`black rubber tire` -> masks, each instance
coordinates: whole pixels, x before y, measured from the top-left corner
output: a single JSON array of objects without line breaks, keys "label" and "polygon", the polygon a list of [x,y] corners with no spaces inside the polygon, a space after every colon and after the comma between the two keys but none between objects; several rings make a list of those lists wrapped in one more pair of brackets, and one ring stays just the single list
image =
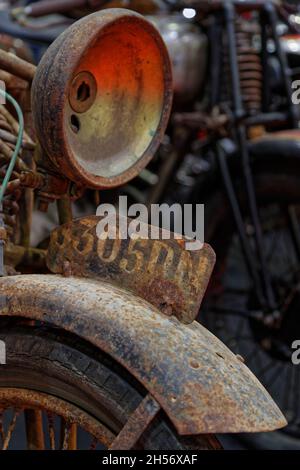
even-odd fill
[{"label": "black rubber tire", "polygon": [[[217,284],[225,269],[228,252],[233,234],[236,232],[236,228],[224,189],[219,188],[209,200],[205,202],[205,217],[207,238],[207,242],[211,244],[216,251],[217,259],[216,267],[211,282],[211,291],[213,291],[215,284]],[[294,168],[280,167],[275,167],[261,170],[257,169],[255,176],[255,184],[258,203],[260,207],[270,203],[281,203],[300,204],[300,175],[296,172]],[[300,439],[288,434],[284,430],[271,433],[251,434],[244,435],[239,438],[249,447],[258,449],[275,450],[300,450]],[[200,310],[199,320],[217,336],[221,333],[214,328],[214,323],[211,319],[208,308],[206,315]],[[244,214],[248,213],[245,192],[243,187],[243,183],[235,181],[242,210]],[[209,292],[207,298],[209,303]],[[299,401],[300,399],[300,389],[299,392]],[[224,341],[221,335],[220,339]]]},{"label": "black rubber tire", "polygon": [[[6,343],[7,365],[1,366],[0,383],[0,388],[18,387],[42,392],[58,397],[71,403],[103,422],[116,436],[146,394],[145,390],[122,368],[109,357],[85,342],[62,331],[43,326],[22,326],[10,321],[5,325],[0,324],[0,339]],[[189,438],[180,438],[164,413],[160,412],[140,441],[137,447],[148,450],[219,449],[220,445],[214,436],[206,435]]]}]

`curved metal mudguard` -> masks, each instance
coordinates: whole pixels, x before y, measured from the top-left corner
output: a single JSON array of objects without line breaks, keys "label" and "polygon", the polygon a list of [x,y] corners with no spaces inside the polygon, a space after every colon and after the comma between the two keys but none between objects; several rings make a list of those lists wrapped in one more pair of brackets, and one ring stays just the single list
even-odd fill
[{"label": "curved metal mudguard", "polygon": [[245,365],[216,338],[197,322],[187,325],[182,324],[174,317],[169,318],[163,315],[154,307],[137,296],[104,282],[74,278],[66,278],[54,275],[25,275],[1,278],[0,283],[0,316],[17,316],[47,322],[79,336],[107,353],[130,372],[154,397],[172,421],[180,435],[193,435],[202,433],[245,432],[259,432],[272,430],[285,426],[286,420],[267,392]]}]

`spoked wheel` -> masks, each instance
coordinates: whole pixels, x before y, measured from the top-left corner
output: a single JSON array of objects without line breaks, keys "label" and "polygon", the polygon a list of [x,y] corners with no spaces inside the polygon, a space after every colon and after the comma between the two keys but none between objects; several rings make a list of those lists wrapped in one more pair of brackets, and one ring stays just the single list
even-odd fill
[{"label": "spoked wheel", "polygon": [[[280,175],[263,175],[256,180],[260,215],[264,236],[264,248],[279,311],[273,316],[263,312],[257,300],[257,296],[247,269],[234,223],[228,223],[230,216],[223,203],[223,229],[219,224],[213,236],[213,244],[217,254],[217,266],[205,309],[200,315],[200,320],[237,354],[243,356],[247,365],[263,384],[277,403],[289,422],[288,426],[280,432],[243,437],[259,448],[288,449],[300,449],[300,368],[292,363],[292,342],[300,337],[300,272],[299,251],[295,242],[300,225],[296,227],[300,220],[300,183],[299,178]],[[245,209],[245,217],[248,235],[255,254],[254,229]]]},{"label": "spoked wheel", "polygon": [[107,356],[76,337],[41,324],[34,326],[19,325],[15,320],[0,320],[0,340],[5,341],[7,364],[1,367],[0,382],[0,449],[61,449],[65,450],[88,449],[146,449],[150,450],[211,449],[220,449],[219,443],[214,436],[206,435],[189,438],[180,437],[152,397],[122,368]]},{"label": "spoked wheel", "polygon": [[[27,448],[33,450],[44,450],[48,448],[52,450],[58,449],[67,450],[76,450],[77,446],[78,432],[86,434],[86,439],[89,449],[94,449],[99,445],[108,446],[113,442],[114,437],[111,431],[88,414],[77,408],[70,403],[53,396],[27,389],[11,388],[0,389],[0,402],[1,418],[0,431],[2,443],[2,450],[7,450],[13,442],[14,434],[18,432],[18,427],[24,425],[24,431],[26,434]],[[18,436],[19,442],[22,436]],[[90,437],[90,441],[88,444],[88,437]]]}]

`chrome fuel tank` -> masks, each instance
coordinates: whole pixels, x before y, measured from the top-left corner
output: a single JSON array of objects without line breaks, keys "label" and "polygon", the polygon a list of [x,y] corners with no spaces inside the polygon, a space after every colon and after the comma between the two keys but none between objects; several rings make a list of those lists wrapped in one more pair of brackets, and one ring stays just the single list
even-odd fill
[{"label": "chrome fuel tank", "polygon": [[175,96],[175,100],[181,103],[193,100],[201,91],[205,81],[208,56],[208,43],[207,36],[201,32],[201,29],[181,15],[162,15],[160,16],[151,16],[149,17],[153,22],[160,32],[167,46],[171,59],[173,67],[173,75]]}]

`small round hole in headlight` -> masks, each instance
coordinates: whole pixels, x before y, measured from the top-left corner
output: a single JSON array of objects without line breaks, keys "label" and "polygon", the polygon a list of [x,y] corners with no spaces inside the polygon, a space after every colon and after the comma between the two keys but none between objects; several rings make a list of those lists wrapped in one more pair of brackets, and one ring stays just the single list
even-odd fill
[{"label": "small round hole in headlight", "polygon": [[71,128],[73,131],[73,132],[77,134],[80,130],[80,121],[78,117],[72,113],[70,121]]}]

